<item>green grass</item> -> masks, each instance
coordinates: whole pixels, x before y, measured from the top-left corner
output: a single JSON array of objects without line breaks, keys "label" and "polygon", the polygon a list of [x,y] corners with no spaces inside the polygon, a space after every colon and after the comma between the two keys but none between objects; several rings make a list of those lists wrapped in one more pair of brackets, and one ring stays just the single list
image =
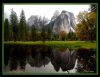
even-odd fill
[{"label": "green grass", "polygon": [[14,45],[12,44],[19,45],[43,45],[57,47],[61,47],[74,48],[83,48],[92,49],[96,49],[96,42],[82,41],[45,41],[45,43],[44,43],[41,41],[34,41],[36,42],[30,41],[26,42],[20,41],[15,41],[17,42],[11,41],[7,41],[3,43],[6,44],[10,44]]}]

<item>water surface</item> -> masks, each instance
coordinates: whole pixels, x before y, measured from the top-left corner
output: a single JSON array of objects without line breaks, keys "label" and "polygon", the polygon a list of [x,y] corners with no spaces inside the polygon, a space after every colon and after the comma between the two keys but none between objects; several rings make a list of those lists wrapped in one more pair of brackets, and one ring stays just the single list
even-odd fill
[{"label": "water surface", "polygon": [[91,73],[91,72],[94,73],[96,72],[96,56],[95,51],[90,50],[82,48],[78,49],[72,49],[64,48],[60,47],[60,48],[55,47],[51,47],[38,45],[31,46],[27,45],[5,45],[4,48],[4,68],[3,72],[8,73],[37,73],[35,72],[40,73],[88,73],[86,72]]}]

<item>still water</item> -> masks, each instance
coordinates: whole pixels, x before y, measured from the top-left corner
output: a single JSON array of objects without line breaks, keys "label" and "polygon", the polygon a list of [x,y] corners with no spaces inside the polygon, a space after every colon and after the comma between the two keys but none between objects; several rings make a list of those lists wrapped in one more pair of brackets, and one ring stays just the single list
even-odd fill
[{"label": "still water", "polygon": [[92,73],[90,72],[95,73],[96,71],[96,53],[95,53],[96,51],[85,49],[83,48],[75,49],[61,48],[44,46],[42,45],[43,46],[36,45],[32,46],[26,45],[5,45],[4,48],[4,67],[3,72],[6,73]]}]

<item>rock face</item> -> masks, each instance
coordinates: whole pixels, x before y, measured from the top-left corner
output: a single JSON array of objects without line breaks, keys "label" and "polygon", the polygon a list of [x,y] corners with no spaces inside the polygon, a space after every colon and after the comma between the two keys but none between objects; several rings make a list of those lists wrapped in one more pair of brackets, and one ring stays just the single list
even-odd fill
[{"label": "rock face", "polygon": [[68,32],[73,31],[75,24],[75,18],[73,14],[73,13],[66,11],[62,11],[60,15],[54,20],[53,29],[53,33],[57,34],[62,31],[65,31],[66,33],[70,33]]},{"label": "rock face", "polygon": [[[62,31],[66,32],[67,33],[71,32],[69,31],[74,31],[75,22],[75,18],[73,13],[66,11],[63,10],[60,15],[59,11],[55,11],[53,16],[52,16],[51,20],[48,24],[44,24],[46,25],[45,28],[47,31],[49,27],[51,30],[54,34],[58,34]],[[41,30],[42,26],[41,24],[43,23],[40,21],[44,21],[41,17],[32,15],[28,20],[29,27],[30,26],[34,25],[38,30]]]},{"label": "rock face", "polygon": [[40,23],[40,18],[41,17],[32,15],[28,20],[28,25],[30,26],[34,25],[36,28],[40,28],[41,26],[40,27],[41,21]]}]

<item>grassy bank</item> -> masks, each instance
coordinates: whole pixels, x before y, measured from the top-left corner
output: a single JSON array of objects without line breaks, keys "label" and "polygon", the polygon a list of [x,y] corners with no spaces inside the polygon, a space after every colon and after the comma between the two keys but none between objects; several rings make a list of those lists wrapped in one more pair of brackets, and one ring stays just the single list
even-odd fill
[{"label": "grassy bank", "polygon": [[36,42],[30,41],[26,42],[18,41],[15,42],[11,41],[7,41],[9,42],[4,42],[4,44],[9,44],[22,45],[44,45],[58,47],[62,47],[75,48],[83,48],[92,49],[96,49],[96,42],[92,42],[82,41],[45,41],[45,43],[44,43],[41,41],[34,41]]}]

